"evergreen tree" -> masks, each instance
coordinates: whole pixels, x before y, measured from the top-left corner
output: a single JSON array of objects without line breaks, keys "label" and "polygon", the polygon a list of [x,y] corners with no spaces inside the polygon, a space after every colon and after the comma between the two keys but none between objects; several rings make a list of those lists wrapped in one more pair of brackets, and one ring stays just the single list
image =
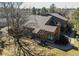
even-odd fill
[{"label": "evergreen tree", "polygon": [[41,10],[41,15],[47,15],[47,11],[48,12],[46,8],[44,6]]},{"label": "evergreen tree", "polygon": [[32,14],[36,14],[36,8],[34,6],[32,9]]},{"label": "evergreen tree", "polygon": [[50,7],[50,13],[54,13],[56,8],[55,5],[56,4],[52,4]]},{"label": "evergreen tree", "polygon": [[40,9],[37,9],[37,14],[40,15]]}]

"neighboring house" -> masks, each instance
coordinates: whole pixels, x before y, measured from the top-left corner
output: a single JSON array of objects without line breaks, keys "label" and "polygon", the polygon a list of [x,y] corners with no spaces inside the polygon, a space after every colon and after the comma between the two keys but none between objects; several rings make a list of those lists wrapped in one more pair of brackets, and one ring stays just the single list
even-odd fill
[{"label": "neighboring house", "polygon": [[8,25],[7,24],[7,23],[5,18],[0,18],[0,28],[2,28]]},{"label": "neighboring house", "polygon": [[53,13],[53,14],[46,16],[36,15],[32,15],[27,19],[31,20],[29,21],[25,24],[23,25],[26,26],[27,24],[27,27],[32,28],[33,28],[35,29],[31,32],[35,34],[40,38],[43,39],[48,39],[52,40],[55,39],[59,39],[61,27],[65,28],[68,20],[62,16],[56,13]]}]

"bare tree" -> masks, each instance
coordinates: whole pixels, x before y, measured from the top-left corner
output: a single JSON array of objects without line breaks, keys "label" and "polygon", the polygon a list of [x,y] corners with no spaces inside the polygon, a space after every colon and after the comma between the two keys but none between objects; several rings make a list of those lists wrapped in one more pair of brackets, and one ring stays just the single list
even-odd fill
[{"label": "bare tree", "polygon": [[[22,2],[2,2],[0,3],[3,8],[6,15],[6,17],[5,17],[7,21],[8,29],[8,33],[14,37],[15,38],[14,41],[16,46],[18,50],[18,55],[22,55],[21,54],[22,51],[23,55],[28,55],[26,54],[30,55],[34,55],[30,53],[32,52],[28,51],[31,49],[28,49],[24,48],[28,46],[23,42],[19,39],[23,36],[23,31],[24,33],[25,29],[22,25],[28,21],[27,17],[30,17],[24,12],[22,11],[26,11],[24,8],[24,10],[19,7],[22,5]],[[24,47],[23,45],[24,43]],[[10,28],[9,29],[9,27],[10,27]]]}]

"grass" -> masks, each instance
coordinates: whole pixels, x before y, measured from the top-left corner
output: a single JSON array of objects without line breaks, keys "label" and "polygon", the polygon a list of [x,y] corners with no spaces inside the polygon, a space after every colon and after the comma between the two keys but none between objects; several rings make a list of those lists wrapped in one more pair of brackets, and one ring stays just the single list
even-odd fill
[{"label": "grass", "polygon": [[[25,37],[20,39],[24,40],[24,43],[25,41],[28,45],[33,54],[41,56],[79,56],[79,49],[78,51],[73,49],[66,52],[67,51],[63,51],[59,49],[55,48],[51,48],[51,49],[47,47],[49,46],[46,46],[44,47],[36,43],[34,40],[33,40]],[[14,38],[8,35],[5,36],[0,39],[4,41],[5,41],[5,45],[6,45],[2,52],[1,56],[16,56],[16,55],[15,51],[16,47],[14,44],[13,38],[14,40]],[[75,39],[77,38],[74,38],[75,42],[75,46],[79,48],[79,40],[78,42],[79,38]],[[9,39],[10,39],[10,40],[9,41]]]},{"label": "grass", "polygon": [[[51,49],[47,47],[44,47],[39,45],[34,41],[28,38],[21,38],[25,40],[24,41],[28,44],[29,44],[29,48],[31,49],[32,53],[34,53],[36,55],[43,56],[47,56],[45,55],[50,56],[78,56],[79,54],[79,49],[78,51],[73,49],[69,51],[66,52],[58,49],[56,48]],[[11,42],[10,45],[7,46],[3,49],[2,56],[4,55],[5,56],[15,56],[16,55],[15,50],[16,47],[15,46],[12,40],[9,41]],[[75,38],[75,46],[78,47],[79,47],[79,43]],[[2,38],[3,40],[7,38],[7,42],[5,43],[8,43],[8,39],[14,39],[12,37],[8,38],[6,37],[8,36]]]}]

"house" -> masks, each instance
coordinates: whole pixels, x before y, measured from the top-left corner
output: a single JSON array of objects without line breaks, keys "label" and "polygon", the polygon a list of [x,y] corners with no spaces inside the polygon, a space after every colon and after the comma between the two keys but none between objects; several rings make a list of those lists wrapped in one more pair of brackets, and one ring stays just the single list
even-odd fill
[{"label": "house", "polygon": [[[43,39],[47,39],[51,40],[55,39],[59,39],[61,31],[62,32],[66,32],[66,30],[68,19],[67,19],[64,17],[56,13],[52,13],[52,14],[46,16],[38,15],[31,15],[27,18],[30,20],[22,25],[25,26],[26,26],[31,29],[28,30],[33,29],[31,31],[35,36],[40,38]],[[6,21],[5,19],[1,19],[0,21],[1,23],[0,24],[5,24],[4,26],[6,26]],[[2,25],[0,25],[0,26],[1,26]]]},{"label": "house", "polygon": [[35,29],[31,32],[35,34],[40,38],[45,40],[48,39],[50,40],[59,39],[60,34],[61,30],[61,26],[63,28],[65,28],[68,20],[62,16],[56,13],[52,13],[54,14],[51,14],[47,16],[35,15],[31,15],[28,19],[30,20],[28,22],[23,25],[26,26],[26,24],[28,28],[32,28]]}]

